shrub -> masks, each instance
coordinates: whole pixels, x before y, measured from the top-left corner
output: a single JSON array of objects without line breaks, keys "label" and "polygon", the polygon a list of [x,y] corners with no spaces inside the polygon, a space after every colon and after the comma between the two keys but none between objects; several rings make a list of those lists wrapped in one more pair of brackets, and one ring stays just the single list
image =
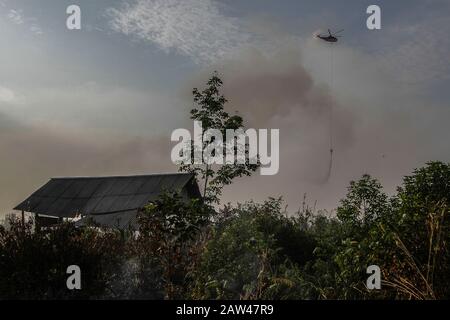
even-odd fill
[{"label": "shrub", "polygon": [[[10,220],[10,229],[0,228],[0,297],[7,299],[57,299],[90,298],[100,297],[107,293],[111,282],[118,276],[117,272],[121,263],[123,247],[120,238],[116,232],[99,232],[88,229],[76,229],[72,223],[63,223],[56,227],[33,231],[31,221],[23,225],[20,221],[14,219]],[[68,290],[66,286],[67,275],[66,270],[69,265],[78,265],[81,269],[82,290]]]}]

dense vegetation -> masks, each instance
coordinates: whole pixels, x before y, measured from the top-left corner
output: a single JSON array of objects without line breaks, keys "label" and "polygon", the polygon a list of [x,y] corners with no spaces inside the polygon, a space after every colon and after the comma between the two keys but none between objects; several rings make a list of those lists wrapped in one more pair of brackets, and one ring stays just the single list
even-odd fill
[{"label": "dense vegetation", "polygon": [[[234,207],[226,206],[217,212],[201,201],[184,202],[175,194],[165,194],[157,202],[147,206],[140,216],[140,234],[90,228],[78,229],[68,222],[53,228],[33,230],[31,222],[23,226],[20,221],[11,221],[11,228],[0,227],[0,298],[64,299],[69,298],[242,299],[446,299],[450,298],[449,225],[450,164],[431,162],[406,177],[395,195],[390,197],[383,193],[380,183],[368,175],[350,183],[346,197],[342,199],[334,215],[313,211],[305,205],[299,212],[289,216],[285,211],[281,199],[270,199],[261,204],[251,202]],[[72,264],[80,265],[82,272],[82,290],[66,290],[66,267]],[[382,273],[382,290],[366,290],[366,267],[372,264],[379,265]]]},{"label": "dense vegetation", "polygon": [[[49,228],[33,228],[33,224],[11,219],[9,228],[0,226],[0,299],[22,298],[45,299],[94,298],[181,299],[450,299],[450,220],[449,216],[450,194],[450,164],[431,162],[405,178],[395,194],[391,196],[385,194],[380,183],[370,175],[363,175],[359,180],[350,182],[347,194],[339,203],[335,214],[313,210],[304,203],[299,212],[288,214],[283,207],[282,199],[271,198],[261,204],[250,202],[233,207],[228,205],[216,210],[224,186],[230,185],[234,178],[251,175],[260,166],[250,164],[214,166],[206,165],[180,164],[180,170],[194,173],[204,184],[203,198],[185,202],[177,193],[165,193],[157,201],[146,206],[139,215],[139,232],[107,230],[94,227],[76,228],[69,222]],[[230,116],[223,107],[227,101],[220,93],[222,82],[216,72],[202,91],[193,89],[194,101],[198,106],[191,111],[191,119],[203,122],[202,127],[221,130],[244,128],[243,119],[237,115]],[[74,264],[81,268],[82,289],[70,291],[66,286],[66,267]],[[367,269],[370,265],[379,265],[382,276],[382,290],[366,289]]]}]

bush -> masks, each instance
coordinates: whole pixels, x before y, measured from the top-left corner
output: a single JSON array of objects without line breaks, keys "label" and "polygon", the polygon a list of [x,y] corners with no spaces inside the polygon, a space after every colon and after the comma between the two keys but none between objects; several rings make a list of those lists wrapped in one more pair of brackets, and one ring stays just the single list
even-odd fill
[{"label": "bush", "polygon": [[155,203],[147,205],[139,216],[139,233],[137,237],[129,241],[130,255],[136,258],[139,266],[138,276],[139,280],[138,291],[138,296],[148,298],[155,298],[178,299],[183,297],[188,287],[188,274],[195,265],[198,251],[201,247],[198,243],[199,236],[210,221],[210,217],[213,213],[212,209],[197,199],[186,201],[176,193],[164,193]]},{"label": "bush", "polygon": [[[313,212],[307,207],[290,218],[282,207],[282,200],[271,198],[261,204],[250,202],[233,207],[228,205],[217,213],[199,200],[188,201],[173,193],[164,194],[139,215],[139,233],[131,233],[93,228],[76,229],[71,222],[40,230],[33,230],[31,221],[23,226],[20,221],[12,219],[10,230],[0,226],[0,298],[5,299],[57,299],[90,298],[185,299],[448,299],[450,295],[450,222],[449,215],[450,165],[433,161],[405,178],[396,195],[388,197],[377,180],[367,175],[350,183],[347,194],[337,207],[337,217]],[[80,265],[82,272],[82,290],[69,291],[66,287],[67,267],[73,264]],[[369,290],[365,287],[367,266],[377,264],[382,271],[382,290]]]},{"label": "bush", "polygon": [[[123,247],[118,234],[114,232],[99,232],[88,229],[76,229],[72,223],[64,223],[56,227],[33,232],[32,223],[28,222],[23,226],[20,221],[13,219],[10,222],[10,229],[0,228],[0,297],[7,299],[57,299],[90,298],[100,297],[107,294],[111,283],[118,276],[117,272],[121,263]],[[78,265],[82,271],[82,290],[68,290],[66,286],[67,275],[66,270],[69,265]]]},{"label": "bush", "polygon": [[197,268],[194,274],[192,298],[197,299],[293,299],[302,297],[301,293],[303,282],[299,270],[299,265],[303,264],[312,256],[313,246],[313,241],[299,228],[294,219],[288,218],[281,212],[281,199],[271,199],[260,205],[250,202],[233,209],[227,208],[227,218],[220,221],[211,231],[211,240],[207,243]]}]

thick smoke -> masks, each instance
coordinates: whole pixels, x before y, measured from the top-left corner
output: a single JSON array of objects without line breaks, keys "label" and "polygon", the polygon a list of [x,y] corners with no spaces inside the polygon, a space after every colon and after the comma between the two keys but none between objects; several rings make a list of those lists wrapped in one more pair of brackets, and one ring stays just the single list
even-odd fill
[{"label": "thick smoke", "polygon": [[[250,50],[242,54],[239,59],[213,66],[192,82],[191,86],[201,86],[214,68],[223,75],[225,96],[229,99],[228,112],[236,111],[244,117],[248,128],[280,128],[280,170],[277,176],[255,176],[243,179],[226,189],[224,200],[243,201],[253,198],[261,200],[268,196],[283,195],[293,211],[300,203],[305,192],[310,202],[318,201],[318,207],[329,209],[337,207],[338,201],[345,193],[350,180],[357,179],[364,173],[368,173],[380,179],[390,193],[401,183],[402,176],[408,174],[416,167],[424,165],[425,161],[449,159],[439,149],[434,130],[427,130],[428,124],[417,121],[426,114],[427,119],[441,123],[445,117],[445,110],[435,106],[424,108],[419,97],[395,91],[395,83],[378,60],[343,46],[335,51],[336,66],[334,84],[330,82],[329,48],[313,42],[305,42],[302,50],[291,46],[279,50],[277,54],[267,55],[257,50]],[[330,163],[330,140],[331,136],[333,140],[333,163]]]},{"label": "thick smoke", "polygon": [[2,123],[0,130],[0,177],[0,213],[8,213],[17,204],[51,177],[61,176],[117,175],[154,173],[158,172],[171,172],[177,169],[170,162],[170,137],[163,136],[152,138],[135,138],[84,132],[70,130],[66,128],[51,129],[21,125],[9,119],[6,127],[3,122],[6,118],[3,115],[0,119]]},{"label": "thick smoke", "polygon": [[[224,92],[229,101],[228,112],[236,111],[243,116],[247,127],[280,129],[280,172],[274,176],[260,176],[256,173],[253,177],[240,179],[225,190],[223,202],[245,201],[251,199],[262,200],[269,196],[283,195],[293,211],[300,203],[306,192],[310,201],[318,200],[318,208],[334,208],[339,198],[344,195],[349,182],[367,172],[379,178],[389,191],[401,182],[402,176],[429,160],[449,160],[449,150],[443,137],[448,136],[448,111],[435,105],[422,103],[423,99],[397,91],[390,78],[380,71],[379,64],[371,57],[344,47],[336,52],[335,89],[326,81],[329,77],[328,50],[315,44],[305,43],[304,47],[279,46],[278,53],[268,55],[256,49],[243,52],[238,58],[209,68],[187,83],[182,91],[190,92],[193,87],[202,88],[214,69],[220,72],[224,81]],[[182,125],[191,130],[193,122],[189,120],[188,108],[192,103],[192,96],[186,93],[183,106],[164,112],[165,135],[155,132],[132,136],[122,129],[118,132],[60,125],[56,127],[22,124],[0,113],[0,213],[4,213],[53,176],[128,174],[176,171],[176,167],[170,162],[170,128],[177,128]],[[122,123],[133,128],[133,122],[151,125],[163,120],[149,116],[147,121],[143,121],[143,113],[129,113]],[[326,179],[330,158],[330,132],[334,142],[333,165],[330,178]],[[179,123],[184,116],[185,123]]]},{"label": "thick smoke", "polygon": [[251,50],[244,52],[239,60],[234,60],[212,68],[202,75],[202,80],[196,79],[191,85],[196,86],[201,85],[214,68],[218,69],[224,80],[224,92],[229,101],[227,108],[231,113],[235,111],[243,117],[247,127],[280,129],[280,175],[290,170],[299,178],[312,183],[321,184],[325,182],[329,166],[330,150],[330,139],[332,135],[336,144],[337,149],[344,150],[351,146],[354,140],[354,127],[355,115],[339,105],[327,86],[316,83],[311,74],[304,67],[301,62],[301,54],[299,49],[289,47],[272,56],[267,56],[256,50]]}]

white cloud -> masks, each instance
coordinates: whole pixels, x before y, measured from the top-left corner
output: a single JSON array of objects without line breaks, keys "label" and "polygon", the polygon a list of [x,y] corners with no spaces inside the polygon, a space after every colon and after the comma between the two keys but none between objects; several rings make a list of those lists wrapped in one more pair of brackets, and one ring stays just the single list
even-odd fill
[{"label": "white cloud", "polygon": [[9,21],[16,25],[22,25],[28,28],[28,30],[32,32],[34,34],[39,35],[43,34],[43,32],[40,26],[35,22],[37,18],[31,17],[27,17],[24,15],[22,10],[10,9],[6,15]]},{"label": "white cloud", "polygon": [[1,86],[0,87],[0,103],[14,103],[16,100],[17,102],[17,97],[14,91],[8,88]]},{"label": "white cloud", "polygon": [[153,0],[147,1],[139,0],[131,4],[124,4],[121,9],[111,8],[107,11],[111,19],[110,24],[115,31],[146,41],[150,41],[154,43],[166,52],[174,51],[178,53],[189,57],[198,63],[211,63],[231,53],[249,41],[250,35],[241,29],[236,18],[225,16],[220,12],[218,3],[212,0]]},{"label": "white cloud", "polygon": [[35,24],[32,24],[30,27],[30,31],[34,33],[39,35],[42,34],[43,34],[43,32],[39,25]]},{"label": "white cloud", "polygon": [[24,19],[23,15],[22,10],[16,10],[12,9],[8,12],[7,16],[9,20],[15,24],[19,25],[24,23]]}]

